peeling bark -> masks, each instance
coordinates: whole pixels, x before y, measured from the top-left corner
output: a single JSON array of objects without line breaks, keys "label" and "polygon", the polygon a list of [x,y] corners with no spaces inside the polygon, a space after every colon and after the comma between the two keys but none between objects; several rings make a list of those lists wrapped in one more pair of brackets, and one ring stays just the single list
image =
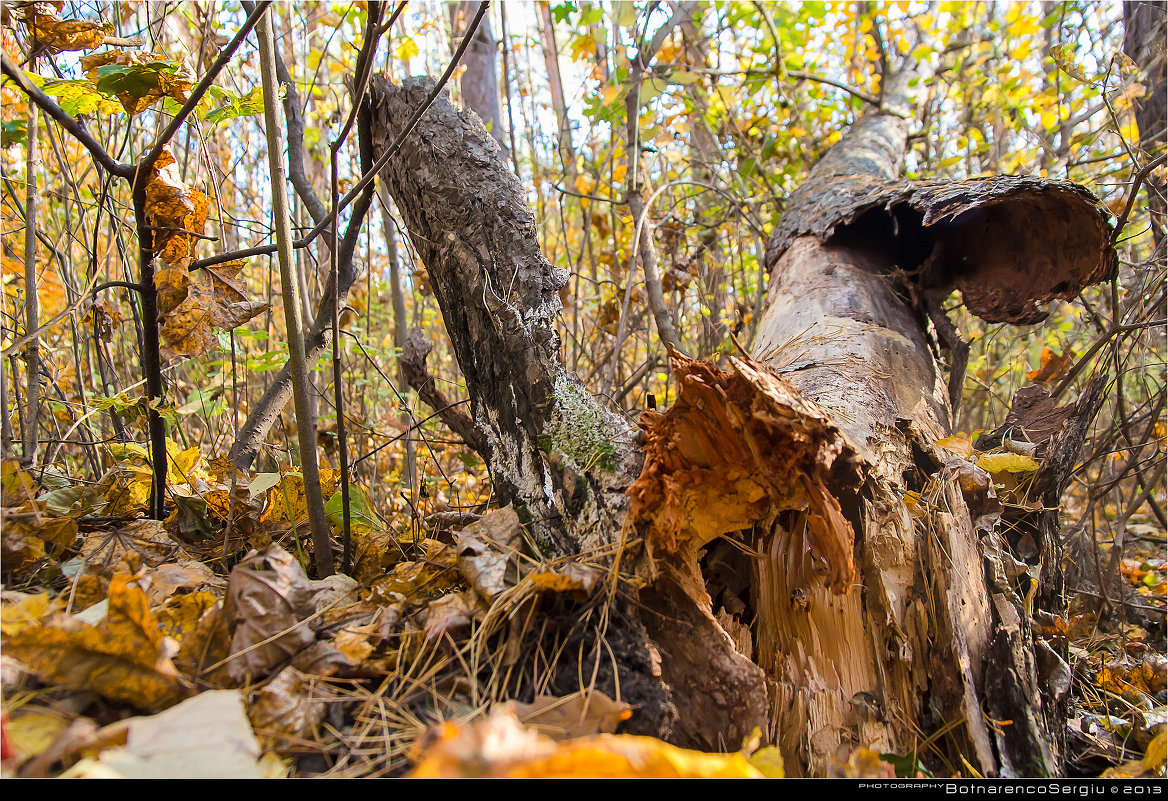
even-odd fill
[{"label": "peeling bark", "polygon": [[[788,775],[827,774],[857,746],[908,754],[934,733],[926,759],[967,760],[988,776],[1057,773],[1060,753],[1043,741],[1056,721],[1041,676],[1058,676],[1058,648],[1035,639],[1029,595],[999,527],[1001,508],[990,494],[961,491],[956,470],[932,444],[950,433],[951,412],[935,329],[945,321],[934,300],[954,286],[964,288],[967,304],[998,320],[1040,316],[1039,304],[1112,274],[1116,262],[1095,200],[1075,186],[1024,179],[921,185],[895,180],[908,133],[904,119],[884,112],[862,119],[812,172],[771,242],[768,304],[752,359],[731,359],[731,372],[673,354],[680,395],[671,410],[642,417],[643,451],[626,423],[602,409],[560,362],[555,323],[565,274],[543,259],[518,179],[497,159],[497,145],[474,119],[439,98],[387,170],[388,185],[430,275],[470,397],[471,415],[454,421],[484,457],[502,503],[514,503],[544,557],[616,549],[625,575],[605,637],[618,655],[600,674],[598,689],[631,688],[641,709],[629,724],[690,746],[733,749],[757,726],[781,747]],[[370,91],[375,148],[384,148],[433,84],[418,78],[398,87],[376,78]],[[1065,416],[1050,447],[1052,477],[1067,464],[1076,430],[1098,408],[1093,396]],[[1036,263],[1037,279],[1021,285],[1008,265],[1003,240]],[[1050,581],[1049,606],[1056,606],[1058,555],[1049,546],[1040,558]],[[1055,506],[1064,480],[1044,477],[1044,504]],[[906,496],[931,486],[928,509],[910,509]],[[1042,241],[1038,235],[1073,237],[1082,254]],[[1016,715],[1017,729],[987,726],[987,716]],[[424,376],[424,345],[411,357]],[[1056,216],[1067,216],[1076,230],[1061,231]],[[570,665],[552,685],[573,682]]]}]

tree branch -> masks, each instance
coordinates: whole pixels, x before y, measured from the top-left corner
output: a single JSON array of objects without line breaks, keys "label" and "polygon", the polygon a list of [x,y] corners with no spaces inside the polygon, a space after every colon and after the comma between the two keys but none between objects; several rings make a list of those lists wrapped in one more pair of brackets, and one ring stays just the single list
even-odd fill
[{"label": "tree branch", "polygon": [[10,78],[27,97],[45,113],[57,122],[79,142],[85,147],[99,164],[110,173],[129,180],[133,177],[135,170],[133,165],[119,163],[94,139],[80,122],[66,113],[50,98],[38,88],[29,82],[23,73],[10,59],[6,52],[0,54],[3,74]]}]

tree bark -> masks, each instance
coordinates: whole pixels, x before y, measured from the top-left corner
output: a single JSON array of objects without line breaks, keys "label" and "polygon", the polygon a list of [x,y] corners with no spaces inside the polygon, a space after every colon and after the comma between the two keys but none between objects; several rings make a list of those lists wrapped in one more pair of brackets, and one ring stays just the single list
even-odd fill
[{"label": "tree bark", "polygon": [[[1135,114],[1140,137],[1139,146],[1151,159],[1163,153],[1168,132],[1168,60],[1165,47],[1165,39],[1168,34],[1168,18],[1164,3],[1144,1],[1124,3],[1124,51],[1140,69],[1145,86],[1145,94],[1134,102]],[[1153,173],[1149,178],[1148,193],[1154,243],[1158,249],[1164,237],[1166,204],[1165,194],[1168,188],[1160,173]]]},{"label": "tree bark", "polygon": [[[1069,184],[1009,178],[945,184],[896,181],[909,130],[904,118],[886,112],[864,117],[823,159],[794,197],[768,248],[771,288],[753,359],[731,359],[731,372],[673,354],[680,393],[672,409],[642,415],[640,436],[603,408],[561,364],[555,322],[565,274],[543,259],[519,182],[496,157],[497,147],[476,120],[439,98],[386,172],[387,183],[431,279],[470,398],[472,428],[501,502],[514,504],[543,557],[618,553],[620,572],[607,629],[594,635],[615,645],[594,686],[640,705],[628,726],[695,747],[735,749],[756,727],[781,746],[789,775],[832,773],[857,746],[908,754],[929,740],[921,759],[960,772],[963,758],[985,775],[1041,775],[1059,772],[1057,741],[1045,738],[1061,673],[1058,649],[1041,643],[1032,620],[1030,574],[1057,596],[1058,538],[1033,520],[1039,544],[1030,566],[1010,554],[989,477],[933,444],[950,433],[951,412],[941,359],[961,344],[937,303],[957,286],[972,311],[992,320],[1035,321],[1042,303],[1109,276],[1116,267],[1103,215],[1091,195]],[[379,77],[370,88],[374,148],[385,147],[433,84],[416,78],[397,88]],[[1038,479],[1046,501],[1056,500],[1075,435],[1065,425],[1054,430]],[[1093,397],[1057,414],[1081,427],[1097,406]],[[574,681],[580,661],[569,662],[556,682]],[[972,475],[983,483],[963,490],[960,478]],[[1028,281],[1018,279],[1016,264],[1031,265]]]},{"label": "tree bark", "polygon": [[[485,126],[499,146],[502,157],[506,157],[507,149],[499,99],[497,56],[497,44],[488,17],[480,22],[470,46],[462,58],[461,64],[466,69],[458,80],[464,105],[478,114]],[[465,33],[465,28],[473,16],[478,3],[461,0],[448,6],[452,30],[451,45],[453,49]]]}]

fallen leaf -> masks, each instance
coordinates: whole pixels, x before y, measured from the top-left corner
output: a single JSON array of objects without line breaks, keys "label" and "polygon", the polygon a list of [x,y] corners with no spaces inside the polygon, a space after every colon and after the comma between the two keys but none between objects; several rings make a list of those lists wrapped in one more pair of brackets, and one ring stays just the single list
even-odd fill
[{"label": "fallen leaf", "polygon": [[264,774],[258,763],[261,751],[245,712],[242,693],[237,690],[208,690],[160,714],[129,719],[127,746],[103,751],[98,759],[102,765],[127,778],[262,778]]},{"label": "fallen leaf", "polygon": [[97,626],[84,623],[75,616],[59,613],[4,638],[5,653],[17,659],[47,683],[93,691],[108,698],[148,709],[164,708],[188,694],[171,660],[176,643],[163,634],[142,590],[125,575],[117,575],[110,582],[107,614]]},{"label": "fallen leaf", "polygon": [[522,724],[536,727],[553,738],[562,739],[602,733],[614,733],[619,724],[632,716],[634,707],[625,703],[615,701],[599,691],[577,693],[562,697],[540,695],[530,704],[513,702],[509,704]]},{"label": "fallen leaf", "polygon": [[254,553],[235,566],[228,579],[228,606],[235,625],[229,656],[228,673],[234,680],[242,682],[261,678],[315,642],[315,633],[303,620],[313,613],[313,593],[308,580],[299,564],[287,551],[274,544],[261,553]]},{"label": "fallen leaf", "polygon": [[190,554],[167,533],[163,521],[140,519],[125,524],[117,528],[90,533],[82,544],[81,554],[88,566],[114,566],[131,554],[141,559],[146,566],[157,567],[167,562],[180,561],[191,561]]},{"label": "fallen leaf", "polygon": [[281,671],[255,693],[248,707],[248,716],[255,731],[263,739],[276,747],[290,739],[311,738],[323,719],[327,709],[326,704],[313,696],[314,679],[291,666]]},{"label": "fallen leaf", "polygon": [[998,453],[987,453],[979,456],[977,466],[992,474],[996,474],[1005,472],[1016,473],[1031,472],[1038,469],[1039,465],[1033,458],[1015,453],[1000,452]]},{"label": "fallen leaf", "polygon": [[417,778],[498,777],[511,778],[732,778],[762,778],[763,774],[749,763],[743,753],[713,754],[679,748],[652,737],[604,734],[558,742],[519,722],[512,711],[500,710],[468,727],[448,723],[439,728],[422,751],[419,763],[410,776]]}]

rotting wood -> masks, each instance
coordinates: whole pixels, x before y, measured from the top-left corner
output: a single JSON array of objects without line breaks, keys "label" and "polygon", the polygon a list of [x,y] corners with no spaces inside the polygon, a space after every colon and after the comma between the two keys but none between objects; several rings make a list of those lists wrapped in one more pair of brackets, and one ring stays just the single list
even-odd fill
[{"label": "rotting wood", "polygon": [[[1017,645],[1003,669],[1034,676],[1035,644],[1028,625],[1014,625],[1025,599],[987,579],[978,540],[996,536],[997,515],[975,491],[968,499],[933,443],[950,433],[951,410],[934,327],[943,316],[928,304],[966,278],[980,247],[1038,211],[1071,208],[1091,237],[1062,285],[1052,278],[1024,296],[1015,281],[983,295],[987,314],[1026,320],[1041,313],[1038,305],[1115,269],[1097,204],[1077,187],[1011,179],[977,186],[908,185],[896,179],[908,131],[903,117],[882,113],[863,118],[820,164],[791,203],[835,202],[822,186],[865,185],[866,206],[835,204],[842,218],[812,215],[822,231],[775,232],[768,304],[751,359],[732,360],[732,373],[675,356],[681,391],[673,410],[644,418],[644,453],[626,423],[602,409],[560,362],[555,323],[564,276],[540,255],[520,185],[496,157],[496,145],[478,123],[440,98],[388,170],[388,183],[433,284],[470,397],[471,421],[500,500],[514,505],[545,557],[607,548],[621,553],[621,571],[640,578],[623,584],[604,633],[616,657],[599,671],[597,688],[642,705],[626,726],[702,747],[731,748],[757,724],[781,746],[789,775],[830,773],[857,745],[907,754],[938,729],[928,757],[954,764],[959,755],[988,775],[1018,773],[983,717],[990,661],[1003,634]],[[382,148],[433,84],[415,78],[398,87],[376,78],[371,91],[375,145]],[[915,518],[904,497],[931,479],[938,490],[925,520]],[[1037,748],[1039,729],[1022,733],[1042,771],[1057,771],[1059,754]],[[1048,710],[1038,693],[1006,701],[1040,721]],[[986,259],[989,277],[1001,275],[1003,262]],[[568,693],[568,669],[551,684]]]}]

